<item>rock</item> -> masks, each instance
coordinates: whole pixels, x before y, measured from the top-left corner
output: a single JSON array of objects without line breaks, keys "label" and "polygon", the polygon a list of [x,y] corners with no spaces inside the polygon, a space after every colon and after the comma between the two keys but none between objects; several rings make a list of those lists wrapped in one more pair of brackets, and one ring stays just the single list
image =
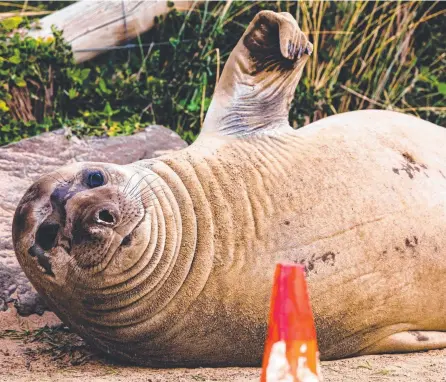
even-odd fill
[{"label": "rock", "polygon": [[11,230],[13,215],[17,204],[28,187],[40,176],[68,163],[78,161],[93,161],[126,164],[139,160],[159,156],[167,151],[181,149],[188,145],[176,134],[161,126],[150,126],[143,131],[133,135],[124,137],[104,138],[91,137],[84,139],[68,136],[66,131],[59,130],[20,141],[0,148],[0,193],[1,197],[0,202],[0,323],[2,319],[2,310],[7,310],[13,303],[20,315],[26,316],[35,313],[42,315],[47,308],[21,270],[15,256],[12,243]]}]

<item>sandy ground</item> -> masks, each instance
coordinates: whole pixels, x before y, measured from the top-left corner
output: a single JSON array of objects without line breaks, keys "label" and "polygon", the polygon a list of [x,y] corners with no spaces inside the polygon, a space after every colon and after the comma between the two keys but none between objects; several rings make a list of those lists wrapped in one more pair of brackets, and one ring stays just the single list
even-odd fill
[{"label": "sandy ground", "polygon": [[[80,338],[58,323],[58,320],[49,313],[42,317],[35,316],[30,319],[22,319],[13,314],[0,313],[0,381],[77,381],[174,382],[214,381],[225,382],[250,382],[259,380],[260,368],[229,368],[163,369],[151,369],[120,365],[104,358],[89,347]],[[368,381],[399,381],[446,382],[446,350],[419,353],[372,356],[368,356],[328,362],[323,362],[322,367],[325,380],[330,382],[353,381],[359,382]],[[44,322],[57,325],[42,327]]]}]

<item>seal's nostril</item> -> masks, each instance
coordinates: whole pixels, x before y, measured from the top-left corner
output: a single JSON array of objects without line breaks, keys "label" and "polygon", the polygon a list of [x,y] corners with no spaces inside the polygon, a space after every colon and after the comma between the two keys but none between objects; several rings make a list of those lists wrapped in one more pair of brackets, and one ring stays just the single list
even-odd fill
[{"label": "seal's nostril", "polygon": [[126,246],[130,244],[131,240],[131,236],[130,234],[125,237],[124,238],[121,243],[121,245]]},{"label": "seal's nostril", "polygon": [[60,227],[59,224],[49,223],[44,222],[37,231],[36,236],[36,243],[45,251],[49,250],[54,247],[57,235]]},{"label": "seal's nostril", "polygon": [[110,224],[111,224],[115,223],[115,219],[113,215],[107,210],[101,210],[99,213],[98,218],[99,218],[98,222],[104,222]]}]

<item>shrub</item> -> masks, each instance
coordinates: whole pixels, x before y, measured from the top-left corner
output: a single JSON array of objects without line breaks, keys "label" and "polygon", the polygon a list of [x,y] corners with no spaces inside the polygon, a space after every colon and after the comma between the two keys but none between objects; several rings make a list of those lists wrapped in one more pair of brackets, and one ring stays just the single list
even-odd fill
[{"label": "shrub", "polygon": [[253,17],[261,9],[288,11],[297,17],[303,30],[308,33],[316,49],[306,68],[306,73],[298,87],[290,114],[290,123],[297,127],[331,114],[366,108],[384,108],[413,113],[440,125],[445,125],[445,45],[440,18],[446,11],[443,3],[401,2],[302,2],[233,2],[229,7],[223,2],[208,2],[186,13],[172,12],[163,20],[159,20],[154,29],[132,42],[138,48],[111,51],[89,62],[77,66],[73,63],[70,50],[56,30],[51,41],[36,41],[18,34],[11,37],[11,30],[24,20],[5,19],[0,34],[0,145],[44,131],[67,126],[77,135],[110,135],[131,134],[147,124],[156,123],[166,125],[191,143],[199,132],[218,77],[230,52]]}]

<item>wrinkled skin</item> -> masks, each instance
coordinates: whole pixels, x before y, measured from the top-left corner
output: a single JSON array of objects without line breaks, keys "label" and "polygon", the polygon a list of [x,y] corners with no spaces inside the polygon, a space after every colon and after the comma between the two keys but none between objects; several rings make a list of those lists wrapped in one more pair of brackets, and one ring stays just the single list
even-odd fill
[{"label": "wrinkled skin", "polygon": [[156,366],[202,365],[258,365],[261,360],[267,322],[272,275],[278,260],[305,265],[322,359],[330,359],[362,354],[424,350],[446,347],[446,234],[446,130],[411,116],[385,111],[360,111],[327,118],[296,131],[287,122],[288,107],[312,47],[291,16],[264,11],[254,19],[229,58],[200,135],[194,144],[179,152],[126,166],[92,163],[70,165],[41,178],[26,193],[16,211],[13,230],[14,244],[18,259],[34,286],[65,323],[109,355],[140,364]]}]

